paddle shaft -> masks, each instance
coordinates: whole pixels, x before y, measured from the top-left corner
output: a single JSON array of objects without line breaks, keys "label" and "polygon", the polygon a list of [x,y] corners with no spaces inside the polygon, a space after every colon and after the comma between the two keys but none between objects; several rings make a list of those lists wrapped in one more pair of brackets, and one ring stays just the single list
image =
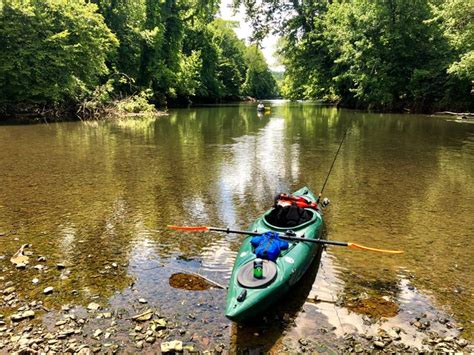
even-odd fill
[{"label": "paddle shaft", "polygon": [[[324,244],[342,246],[348,246],[347,242],[334,241],[318,239],[310,239],[298,237],[293,237],[283,233],[278,233],[279,238],[286,240],[296,241],[311,242],[313,243]],[[247,235],[258,236],[262,235],[263,233],[254,232],[238,230],[232,230],[228,228],[221,228],[209,227],[208,231],[215,231],[228,233],[239,234]]]}]

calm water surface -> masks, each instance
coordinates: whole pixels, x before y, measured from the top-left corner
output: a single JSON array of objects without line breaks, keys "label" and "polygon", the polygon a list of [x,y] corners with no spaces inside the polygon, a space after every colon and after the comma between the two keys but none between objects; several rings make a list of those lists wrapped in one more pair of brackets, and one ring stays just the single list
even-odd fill
[{"label": "calm water surface", "polygon": [[[213,234],[184,234],[166,230],[166,224],[229,226],[243,229],[269,207],[275,194],[295,190],[305,185],[317,193],[321,187],[344,132],[348,128],[348,134],[324,193],[332,201],[326,215],[328,238],[407,251],[402,256],[393,256],[331,248],[323,256],[320,271],[308,276],[298,296],[291,300],[295,325],[283,334],[295,337],[312,333],[315,322],[337,326],[336,336],[364,325],[360,317],[333,302],[343,295],[350,296],[363,294],[390,297],[400,305],[399,323],[408,322],[409,316],[435,309],[451,314],[468,338],[472,338],[474,308],[472,300],[474,287],[472,237],[474,233],[474,124],[427,116],[371,114],[305,104],[273,102],[271,114],[257,116],[254,105],[240,105],[174,110],[167,117],[111,122],[80,122],[36,125],[0,125],[0,234],[0,283],[11,279],[29,298],[41,298],[46,283],[59,291],[46,301],[51,308],[66,302],[86,305],[93,298],[118,307],[141,296],[160,306],[163,313],[187,322],[188,335],[198,332],[221,338],[224,343],[248,342],[254,332],[231,324],[224,316],[225,290],[191,291],[172,289],[167,280],[177,270],[197,272],[223,284],[227,281],[241,240],[240,236]],[[34,255],[45,255],[49,263],[66,263],[68,272],[52,269],[42,274],[40,287],[31,284],[37,270],[16,271],[8,260],[21,245],[31,242]],[[282,331],[274,328],[265,339],[273,345],[281,338]],[[307,303],[307,297],[321,299],[329,302]],[[217,335],[214,329],[216,325],[229,330]]]}]

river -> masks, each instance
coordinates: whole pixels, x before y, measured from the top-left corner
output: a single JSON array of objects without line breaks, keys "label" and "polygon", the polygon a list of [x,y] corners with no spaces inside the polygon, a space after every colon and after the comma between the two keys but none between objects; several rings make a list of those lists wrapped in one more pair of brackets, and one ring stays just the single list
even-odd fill
[{"label": "river", "polygon": [[[345,110],[308,103],[273,102],[271,111],[258,116],[254,105],[242,104],[171,110],[167,116],[124,120],[0,126],[0,290],[8,281],[17,288],[18,297],[43,300],[48,309],[56,309],[65,304],[86,306],[92,300],[112,308],[127,307],[143,297],[164,315],[184,324],[186,329],[171,335],[188,341],[198,333],[202,344],[221,344],[225,348],[274,350],[289,338],[324,337],[327,328],[335,339],[350,331],[369,332],[378,328],[348,306],[365,298],[384,299],[397,305],[398,315],[386,317],[385,325],[410,328],[409,322],[416,317],[445,317],[469,339],[473,339],[474,250],[471,245],[474,229],[474,123],[423,115],[367,113]],[[278,310],[275,319],[292,318],[283,331],[280,327],[239,327],[224,318],[225,290],[189,291],[170,287],[169,277],[178,271],[198,273],[224,285],[227,281],[242,238],[237,235],[207,234],[188,234],[167,230],[167,224],[228,226],[244,229],[272,204],[274,195],[307,186],[317,194],[321,188],[346,129],[347,135],[323,194],[332,201],[325,215],[328,238],[388,249],[403,249],[403,255],[387,255],[329,247],[323,255],[320,268],[306,277],[299,295],[288,296],[291,310]],[[17,271],[8,260],[24,244],[31,244],[30,267]],[[33,268],[38,256],[44,256],[49,269],[40,271]],[[407,330],[404,340],[420,345],[415,331]],[[0,313],[9,314],[16,309],[3,301]],[[43,290],[48,285],[57,291],[45,298]],[[61,271],[53,266],[58,263],[66,265]],[[39,286],[30,281],[35,277],[40,278]]]}]

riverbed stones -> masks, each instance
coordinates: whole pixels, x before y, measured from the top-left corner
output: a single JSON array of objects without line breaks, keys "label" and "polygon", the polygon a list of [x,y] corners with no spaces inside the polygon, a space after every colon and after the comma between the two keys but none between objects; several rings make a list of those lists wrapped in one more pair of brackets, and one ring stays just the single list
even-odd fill
[{"label": "riverbed stones", "polygon": [[39,284],[40,280],[38,278],[34,278],[32,281],[33,284],[35,285]]}]

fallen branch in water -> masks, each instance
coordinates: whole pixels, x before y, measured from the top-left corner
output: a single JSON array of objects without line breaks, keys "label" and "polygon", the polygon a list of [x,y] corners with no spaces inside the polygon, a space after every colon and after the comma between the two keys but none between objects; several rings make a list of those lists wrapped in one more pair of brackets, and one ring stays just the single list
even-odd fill
[{"label": "fallen branch in water", "polygon": [[441,112],[437,112],[433,114],[436,115],[448,115],[464,117],[474,117],[474,113],[468,112],[463,113],[447,111],[443,111]]}]

